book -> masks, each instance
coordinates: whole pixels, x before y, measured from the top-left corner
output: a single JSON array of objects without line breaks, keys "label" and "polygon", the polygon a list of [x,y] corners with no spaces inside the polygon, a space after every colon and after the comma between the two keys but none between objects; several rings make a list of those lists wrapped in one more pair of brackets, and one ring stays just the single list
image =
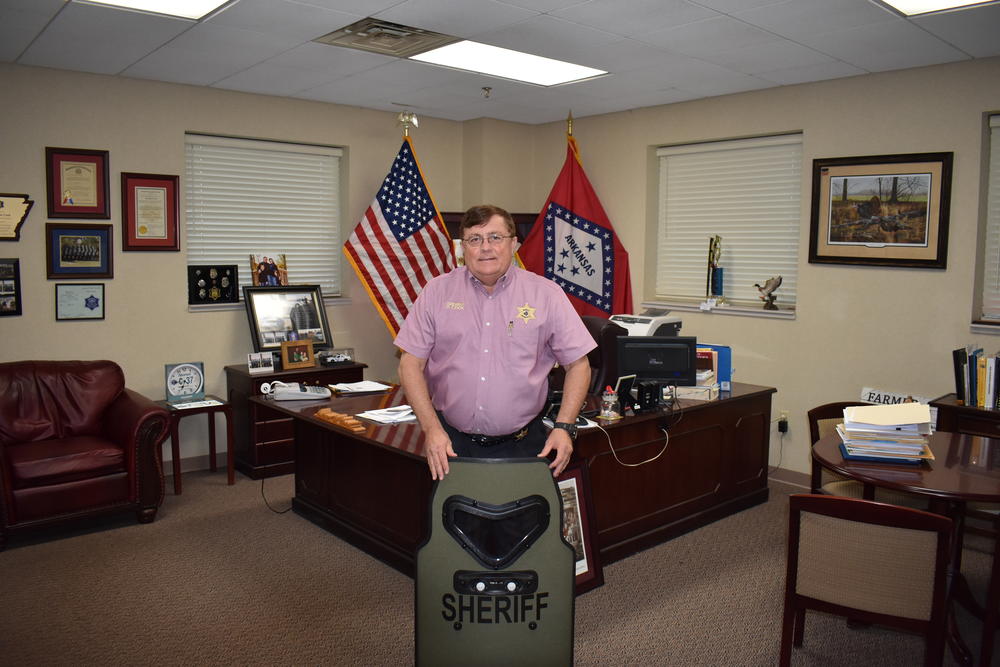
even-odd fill
[{"label": "book", "polygon": [[709,348],[717,352],[716,376],[720,386],[720,391],[731,391],[731,385],[733,372],[732,361],[732,351],[730,346],[704,343],[698,343],[699,347]]},{"label": "book", "polygon": [[922,463],[922,459],[918,458],[901,458],[887,457],[876,455],[869,455],[853,453],[848,450],[844,444],[840,444],[841,454],[844,459],[848,461],[854,461],[880,463],[893,463],[913,465],[918,465]]},{"label": "book", "polygon": [[955,392],[958,403],[966,403],[966,392],[965,394],[966,383],[965,379],[967,370],[968,357],[965,348],[959,348],[952,351],[953,370],[955,381]]}]

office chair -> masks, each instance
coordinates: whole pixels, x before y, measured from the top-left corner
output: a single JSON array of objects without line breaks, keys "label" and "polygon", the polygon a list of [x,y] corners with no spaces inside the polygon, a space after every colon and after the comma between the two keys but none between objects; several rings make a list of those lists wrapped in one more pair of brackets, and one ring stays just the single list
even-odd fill
[{"label": "office chair", "polygon": [[944,655],[947,612],[947,577],[953,528],[951,519],[940,515],[873,501],[823,495],[799,494],[790,497],[787,568],[780,656],[780,666],[788,667],[793,646],[802,647],[806,609],[843,616],[861,622],[886,626],[923,635],[926,643],[924,665],[942,665]]},{"label": "office chair", "polygon": [[[836,425],[844,421],[844,409],[848,407],[869,405],[858,401],[831,402],[816,407],[806,412],[810,430],[810,438],[813,445],[821,439],[834,433]],[[811,494],[824,494],[862,499],[864,494],[864,485],[856,480],[850,480],[822,468],[818,462],[812,460]],[[875,491],[875,500],[892,504],[921,509],[927,509],[928,501],[913,494],[878,487]]]}]

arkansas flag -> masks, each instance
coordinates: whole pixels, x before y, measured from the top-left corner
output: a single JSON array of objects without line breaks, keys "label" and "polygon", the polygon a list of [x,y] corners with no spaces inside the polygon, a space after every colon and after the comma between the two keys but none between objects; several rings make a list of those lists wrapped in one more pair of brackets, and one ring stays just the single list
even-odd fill
[{"label": "arkansas flag", "polygon": [[422,288],[432,278],[455,267],[453,246],[423,178],[410,140],[407,136],[376,196],[344,246],[344,253],[356,272],[379,313],[394,337]]},{"label": "arkansas flag", "polygon": [[552,280],[561,286],[580,315],[607,316],[633,312],[628,257],[584,171],[575,139],[569,134],[566,160],[543,208],[518,253],[525,268]]}]

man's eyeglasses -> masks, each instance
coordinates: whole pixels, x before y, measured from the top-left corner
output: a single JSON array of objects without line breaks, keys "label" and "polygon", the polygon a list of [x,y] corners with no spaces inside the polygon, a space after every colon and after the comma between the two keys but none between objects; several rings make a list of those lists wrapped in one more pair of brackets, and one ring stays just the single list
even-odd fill
[{"label": "man's eyeglasses", "polygon": [[463,243],[470,247],[477,248],[483,245],[484,241],[489,245],[498,245],[507,239],[514,238],[516,235],[502,235],[498,233],[491,233],[484,237],[480,235],[473,235],[467,238],[463,239]]}]

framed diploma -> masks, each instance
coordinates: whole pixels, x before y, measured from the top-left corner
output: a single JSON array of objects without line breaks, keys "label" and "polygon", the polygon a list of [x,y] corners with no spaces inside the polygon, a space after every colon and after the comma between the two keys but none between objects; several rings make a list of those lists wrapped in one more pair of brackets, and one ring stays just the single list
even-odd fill
[{"label": "framed diploma", "polygon": [[178,186],[178,176],[122,172],[121,177],[122,209],[122,251],[150,250],[155,251],[179,251],[178,218],[179,201]]},{"label": "framed diploma", "polygon": [[18,241],[21,226],[26,219],[34,203],[27,194],[10,194],[0,193],[0,241]]},{"label": "framed diploma", "polygon": [[0,260],[0,317],[7,316],[17,316],[22,315],[22,309],[19,264],[19,258],[5,258]]},{"label": "framed diploma", "polygon": [[93,225],[66,223],[46,223],[46,253],[48,278],[113,278],[112,251],[112,225]]},{"label": "framed diploma", "polygon": [[109,186],[109,151],[46,147],[46,171],[48,218],[110,219]]},{"label": "framed diploma", "polygon": [[105,316],[105,286],[101,283],[84,284],[80,283],[56,283],[55,288],[56,321],[73,320],[103,320]]}]

